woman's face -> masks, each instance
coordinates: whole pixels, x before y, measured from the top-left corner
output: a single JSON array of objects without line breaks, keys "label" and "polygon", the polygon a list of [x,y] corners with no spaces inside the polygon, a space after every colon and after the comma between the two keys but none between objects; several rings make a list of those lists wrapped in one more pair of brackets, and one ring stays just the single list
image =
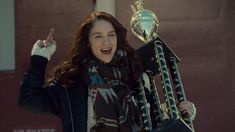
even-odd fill
[{"label": "woman's face", "polygon": [[109,22],[105,20],[101,19],[96,21],[91,29],[89,36],[89,45],[95,57],[104,62],[107,63],[111,61],[116,51],[117,47],[117,36],[114,28],[112,24]]}]

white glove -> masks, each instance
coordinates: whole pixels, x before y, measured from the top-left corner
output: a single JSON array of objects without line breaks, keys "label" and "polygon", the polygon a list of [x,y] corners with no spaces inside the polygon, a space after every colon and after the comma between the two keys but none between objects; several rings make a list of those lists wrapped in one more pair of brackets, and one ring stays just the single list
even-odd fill
[{"label": "white glove", "polygon": [[49,42],[49,41],[44,40],[42,41],[43,40],[38,40],[34,45],[31,52],[31,55],[37,55],[47,58],[48,60],[48,62],[55,51],[56,49],[56,41],[53,40]]}]

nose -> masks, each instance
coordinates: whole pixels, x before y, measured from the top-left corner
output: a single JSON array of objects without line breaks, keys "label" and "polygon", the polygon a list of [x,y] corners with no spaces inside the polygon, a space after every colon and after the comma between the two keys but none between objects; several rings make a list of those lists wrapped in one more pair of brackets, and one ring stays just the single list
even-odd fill
[{"label": "nose", "polygon": [[110,42],[111,42],[109,37],[104,37],[103,41],[104,41],[105,44],[110,44]]}]

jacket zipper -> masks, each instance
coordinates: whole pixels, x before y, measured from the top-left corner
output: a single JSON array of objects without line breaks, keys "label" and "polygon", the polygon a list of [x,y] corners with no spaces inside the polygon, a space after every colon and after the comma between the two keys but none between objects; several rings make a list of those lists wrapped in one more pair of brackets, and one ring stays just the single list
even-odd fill
[{"label": "jacket zipper", "polygon": [[70,116],[71,122],[72,132],[74,132],[74,121],[72,113],[71,105],[70,100],[68,94],[67,89],[65,89],[67,99],[69,107]]}]

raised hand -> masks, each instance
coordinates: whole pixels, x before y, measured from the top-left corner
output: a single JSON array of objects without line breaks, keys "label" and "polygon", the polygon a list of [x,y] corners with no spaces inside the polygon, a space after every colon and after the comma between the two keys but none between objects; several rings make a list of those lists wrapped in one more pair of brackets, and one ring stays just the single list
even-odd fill
[{"label": "raised hand", "polygon": [[54,28],[51,28],[51,29],[48,35],[46,40],[43,40],[43,43],[38,43],[41,48],[46,47],[53,43],[54,39],[53,41],[54,35]]},{"label": "raised hand", "polygon": [[47,58],[49,61],[51,57],[52,56],[56,49],[56,41],[53,40],[54,36],[54,28],[51,28],[51,29],[47,37],[47,39],[42,41],[43,40],[39,40],[35,43],[31,52],[31,55],[37,55]]}]

